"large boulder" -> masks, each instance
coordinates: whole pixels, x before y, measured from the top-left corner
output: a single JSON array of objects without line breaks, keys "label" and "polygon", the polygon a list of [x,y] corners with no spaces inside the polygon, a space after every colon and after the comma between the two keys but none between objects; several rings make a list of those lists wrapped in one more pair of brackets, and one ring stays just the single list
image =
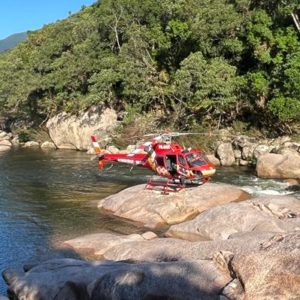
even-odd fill
[{"label": "large boulder", "polygon": [[4,277],[9,286],[9,293],[12,299],[35,300],[63,300],[114,299],[119,300],[124,299],[172,299],[176,300],[191,299],[218,299],[223,289],[232,279],[227,271],[222,269],[223,266],[216,261],[211,260],[166,262],[158,263],[135,263],[100,261],[91,262],[69,259],[57,259],[45,262],[31,269],[25,273],[8,270],[4,271]]},{"label": "large boulder", "polygon": [[267,178],[290,179],[300,179],[300,155],[289,152],[289,154],[287,155],[276,154],[272,153],[268,153],[258,157],[256,168],[257,175],[260,177]]},{"label": "large boulder", "polygon": [[284,235],[278,234],[271,239],[261,244],[259,252],[235,255],[231,263],[231,269],[243,285],[245,291],[240,296],[241,299],[300,299],[300,233],[295,234]]},{"label": "large boulder", "polygon": [[11,140],[12,134],[10,133],[8,133],[4,131],[0,131],[0,152],[10,150],[12,146],[12,144],[10,140]]},{"label": "large boulder", "polygon": [[220,166],[220,160],[217,158],[216,157],[214,154],[210,154],[208,155],[207,156],[208,160],[216,166]]},{"label": "large boulder", "polygon": [[56,147],[54,143],[52,142],[46,141],[42,143],[41,146],[42,149],[56,149]]},{"label": "large boulder", "polygon": [[251,196],[239,188],[231,185],[210,183],[197,187],[184,189],[179,192],[166,195],[159,192],[145,189],[145,185],[139,185],[128,188],[114,195],[107,197],[99,202],[98,207],[101,211],[116,216],[138,222],[148,228],[157,228],[161,226],[174,224],[182,222],[197,215],[208,208],[230,202],[244,200]]},{"label": "large boulder", "polygon": [[40,144],[38,142],[34,141],[28,141],[24,143],[23,147],[26,148],[35,148],[40,146]]},{"label": "large boulder", "polygon": [[258,145],[253,143],[248,143],[250,144],[246,144],[242,149],[242,159],[246,160],[247,161],[251,161],[253,160],[254,150],[254,149],[258,147]]},{"label": "large boulder", "polygon": [[[163,263],[172,261],[174,270],[176,270],[178,262],[184,261],[189,263],[195,261],[200,262],[207,261],[211,267],[216,267],[224,272],[229,270],[233,279],[221,292],[229,299],[276,299],[277,295],[279,299],[296,299],[299,294],[300,266],[300,232],[282,233],[262,232],[234,234],[231,239],[223,240],[190,242],[176,239],[166,239],[160,238],[149,241],[133,241],[115,245],[104,253],[105,259],[158,262]],[[110,293],[117,290],[121,293],[120,284],[126,282],[124,273],[120,272],[121,277],[116,281],[117,271],[112,274],[106,275],[92,284],[94,299],[101,299],[101,291],[109,298]],[[132,285],[132,292],[137,293],[134,299],[140,299],[140,286]],[[288,214],[282,210],[284,197],[278,201],[278,208],[283,215]],[[103,279],[109,277],[109,284],[104,285]],[[126,273],[131,279],[131,273]],[[185,276],[190,279],[190,273]]]},{"label": "large boulder", "polygon": [[253,152],[253,158],[257,160],[259,156],[260,156],[267,153],[271,152],[272,148],[268,145],[261,144],[257,146],[256,146]]},{"label": "large boulder", "polygon": [[104,139],[118,124],[117,119],[117,113],[112,109],[107,108],[103,110],[101,107],[94,106],[87,111],[82,112],[77,115],[73,115],[63,112],[48,120],[47,125],[46,125],[49,131],[49,134],[56,147],[60,149],[70,149],[87,150],[91,144],[90,135],[96,134],[100,140]]},{"label": "large boulder", "polygon": [[192,220],[179,224],[171,226],[167,233],[167,236],[182,238],[192,240],[212,240],[227,239],[234,234],[249,232],[289,232],[297,229],[300,230],[300,201],[293,197],[277,196],[269,197],[256,198],[240,203],[232,203],[212,208],[207,210]]},{"label": "large boulder", "polygon": [[235,156],[232,145],[231,143],[221,143],[218,147],[216,151],[218,157],[222,166],[230,166],[234,164],[235,162]]},{"label": "large boulder", "polygon": [[11,149],[12,145],[12,144],[9,140],[5,139],[1,140],[0,141],[0,152],[2,151],[6,151]]}]

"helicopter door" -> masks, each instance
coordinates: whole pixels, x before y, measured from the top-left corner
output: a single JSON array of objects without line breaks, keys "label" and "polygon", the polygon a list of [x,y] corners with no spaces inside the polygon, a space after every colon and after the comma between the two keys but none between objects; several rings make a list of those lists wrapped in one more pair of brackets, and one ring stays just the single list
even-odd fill
[{"label": "helicopter door", "polygon": [[156,159],[155,157],[157,165],[161,167],[165,167],[164,158],[163,156],[156,156]]},{"label": "helicopter door", "polygon": [[167,169],[172,175],[177,172],[177,159],[176,155],[166,155],[166,167]]},{"label": "helicopter door", "polygon": [[178,157],[178,161],[179,165],[178,172],[180,175],[187,176],[188,174],[188,170],[187,170],[188,168],[187,163],[184,157],[185,156],[179,155]]}]

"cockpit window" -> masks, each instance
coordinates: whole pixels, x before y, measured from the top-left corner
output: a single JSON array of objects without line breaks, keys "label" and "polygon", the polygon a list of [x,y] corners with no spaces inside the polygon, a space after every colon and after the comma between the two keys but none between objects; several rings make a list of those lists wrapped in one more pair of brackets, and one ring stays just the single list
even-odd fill
[{"label": "cockpit window", "polygon": [[203,157],[196,153],[191,153],[186,155],[186,159],[190,167],[195,167],[205,165],[206,163],[205,159]]},{"label": "cockpit window", "polygon": [[181,155],[179,155],[178,158],[180,164],[184,166],[186,165],[186,162],[183,156]]}]

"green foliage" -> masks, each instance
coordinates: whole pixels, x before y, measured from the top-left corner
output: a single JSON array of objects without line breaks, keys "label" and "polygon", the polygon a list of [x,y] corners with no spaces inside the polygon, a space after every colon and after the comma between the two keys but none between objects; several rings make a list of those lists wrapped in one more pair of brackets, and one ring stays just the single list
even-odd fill
[{"label": "green foliage", "polygon": [[19,142],[24,143],[28,141],[30,141],[30,134],[29,136],[28,132],[24,131],[20,131],[18,135]]},{"label": "green foliage", "polygon": [[283,121],[291,121],[300,120],[300,100],[298,99],[286,97],[281,97],[275,98],[271,101],[269,102],[268,107],[273,114]]},{"label": "green foliage", "polygon": [[46,26],[40,30],[29,33],[27,41],[0,55],[0,113],[25,117],[40,123],[60,111],[76,112],[95,104],[110,106],[120,110],[128,110],[125,122],[129,123],[137,115],[157,111],[162,112],[161,120],[171,125],[187,129],[200,123],[209,126],[231,125],[235,120],[258,126],[268,126],[280,121],[290,125],[298,120],[297,110],[300,99],[300,36],[291,16],[291,12],[299,12],[300,5],[297,0],[278,1],[214,0],[164,0],[105,0],[99,1],[64,20]]},{"label": "green foliage", "polygon": [[236,68],[228,64],[224,59],[218,58],[211,59],[210,61],[206,60],[200,52],[197,52],[192,54],[183,61],[180,69],[176,72],[175,79],[176,88],[175,89],[177,96],[185,106],[195,113],[205,113],[214,116],[224,115],[227,112],[232,109],[237,99],[235,94],[236,88]]}]

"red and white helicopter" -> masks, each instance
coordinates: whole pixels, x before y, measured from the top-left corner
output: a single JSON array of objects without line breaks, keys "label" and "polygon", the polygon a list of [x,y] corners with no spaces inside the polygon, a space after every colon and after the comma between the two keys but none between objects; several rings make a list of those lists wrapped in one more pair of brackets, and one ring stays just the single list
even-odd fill
[{"label": "red and white helicopter", "polygon": [[151,141],[143,143],[130,153],[125,154],[121,153],[111,154],[106,151],[101,149],[95,135],[91,136],[94,148],[98,158],[98,167],[102,170],[107,162],[113,163],[115,162],[129,164],[133,166],[140,166],[151,170],[161,177],[167,178],[169,182],[183,186],[186,183],[190,183],[199,185],[207,182],[216,171],[215,166],[210,162],[201,149],[196,149],[188,148],[186,149],[177,143],[171,143],[172,136],[173,137],[192,134],[194,133],[180,133],[174,132],[172,133],[165,133],[157,135],[151,134],[144,136],[154,136]]}]

